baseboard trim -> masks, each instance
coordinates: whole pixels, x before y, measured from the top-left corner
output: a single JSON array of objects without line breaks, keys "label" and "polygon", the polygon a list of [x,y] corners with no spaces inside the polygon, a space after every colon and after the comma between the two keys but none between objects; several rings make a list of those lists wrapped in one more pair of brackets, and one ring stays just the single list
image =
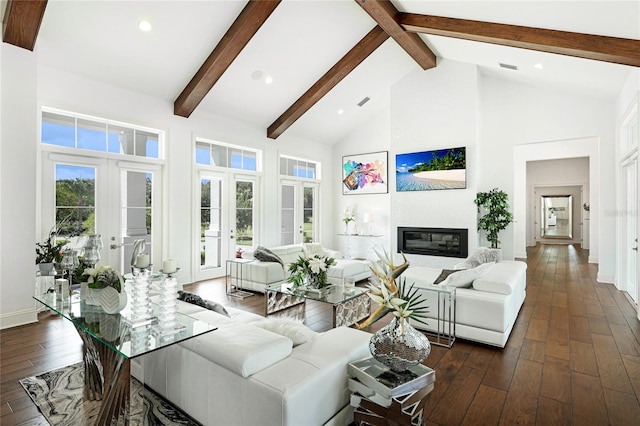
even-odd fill
[{"label": "baseboard trim", "polygon": [[37,310],[33,308],[24,310],[12,312],[5,314],[0,315],[0,329],[4,329],[37,322],[38,321],[37,314]]},{"label": "baseboard trim", "polygon": [[588,257],[588,263],[598,264],[599,263],[599,259],[597,257],[589,256]]},{"label": "baseboard trim", "polygon": [[514,258],[517,259],[526,259],[527,257],[527,252],[525,251],[523,252],[515,252],[514,254]]},{"label": "baseboard trim", "polygon": [[600,283],[613,284],[615,283],[615,276],[613,275],[607,275],[598,273],[596,277],[596,281]]}]

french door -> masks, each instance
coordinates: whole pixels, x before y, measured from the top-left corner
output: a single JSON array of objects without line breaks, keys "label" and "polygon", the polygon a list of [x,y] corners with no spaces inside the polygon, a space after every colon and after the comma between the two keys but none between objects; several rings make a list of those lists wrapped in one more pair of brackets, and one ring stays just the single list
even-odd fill
[{"label": "french door", "polygon": [[626,232],[624,233],[626,240],[626,252],[624,257],[626,257],[626,267],[624,272],[626,288],[629,295],[636,304],[638,303],[638,269],[639,265],[638,258],[638,203],[639,199],[638,194],[638,160],[637,155],[623,164],[626,179],[626,222],[625,220]]},{"label": "french door", "polygon": [[255,176],[228,172],[216,172],[205,170],[201,170],[198,175],[196,201],[195,235],[194,260],[195,280],[198,281],[220,277],[226,275],[226,260],[235,257],[236,251],[241,250],[249,250],[253,247],[258,224],[257,206],[258,180]]},{"label": "french door", "polygon": [[287,180],[282,179],[280,187],[280,244],[284,245],[304,243],[317,241],[319,233],[318,214],[319,203],[318,202],[318,191],[319,185],[314,182]]},{"label": "french door", "polygon": [[42,163],[42,234],[57,225],[61,236],[69,241],[69,246],[78,250],[81,256],[87,235],[100,234],[104,243],[99,264],[111,266],[123,273],[130,272],[133,243],[138,239],[144,239],[152,263],[160,266],[162,242],[158,236],[161,228],[161,198],[162,166],[157,164],[44,152]]}]

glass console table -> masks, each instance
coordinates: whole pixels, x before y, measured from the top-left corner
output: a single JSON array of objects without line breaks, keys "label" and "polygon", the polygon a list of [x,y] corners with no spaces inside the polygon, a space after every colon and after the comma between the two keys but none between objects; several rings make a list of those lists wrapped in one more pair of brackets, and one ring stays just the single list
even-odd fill
[{"label": "glass console table", "polygon": [[[101,408],[94,425],[111,425],[113,421],[118,424],[128,424],[130,408],[130,360],[142,355],[215,330],[215,326],[188,316],[178,313],[176,320],[185,327],[180,333],[163,336],[154,332],[151,324],[133,328],[126,324],[129,318],[128,305],[120,314],[106,314],[100,306],[86,305],[77,293],[57,301],[55,293],[46,293],[34,296],[37,301],[64,318],[72,322],[83,342],[83,358],[85,382],[84,389],[84,400],[101,400]],[[153,317],[157,318],[158,306],[153,303]]]}]

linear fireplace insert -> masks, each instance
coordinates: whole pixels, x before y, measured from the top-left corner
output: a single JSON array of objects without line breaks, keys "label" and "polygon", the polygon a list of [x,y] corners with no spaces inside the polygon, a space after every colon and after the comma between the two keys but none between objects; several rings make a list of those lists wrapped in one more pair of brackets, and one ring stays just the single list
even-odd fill
[{"label": "linear fireplace insert", "polygon": [[398,251],[408,254],[414,254],[438,256],[455,257],[466,258],[468,254],[468,229],[443,228],[403,227],[397,227]]}]

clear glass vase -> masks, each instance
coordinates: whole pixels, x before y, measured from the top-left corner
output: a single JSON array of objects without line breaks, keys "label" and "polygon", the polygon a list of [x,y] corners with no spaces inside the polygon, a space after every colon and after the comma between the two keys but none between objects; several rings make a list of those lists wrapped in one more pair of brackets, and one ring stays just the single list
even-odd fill
[{"label": "clear glass vase", "polygon": [[389,324],[372,335],[369,346],[372,356],[395,372],[402,372],[414,365],[419,364],[430,355],[431,347],[430,343],[425,335],[414,328],[407,319],[395,317]]}]

